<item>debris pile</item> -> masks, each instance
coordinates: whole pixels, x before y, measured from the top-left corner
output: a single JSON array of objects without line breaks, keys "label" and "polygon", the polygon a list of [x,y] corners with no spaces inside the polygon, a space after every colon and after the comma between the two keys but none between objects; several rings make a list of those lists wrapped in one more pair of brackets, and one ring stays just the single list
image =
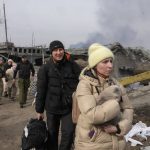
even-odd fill
[{"label": "debris pile", "polygon": [[[150,70],[150,51],[148,50],[143,49],[145,48],[139,47],[133,48],[129,47],[125,48],[119,43],[112,43],[114,44],[105,45],[108,47],[112,50],[115,55],[115,61],[114,72],[114,76],[117,78],[134,75],[140,73]],[[87,66],[88,49],[69,49],[68,51],[72,54],[77,62],[78,62],[78,59],[80,59],[79,64],[82,66],[80,67],[85,67],[86,64]]]},{"label": "debris pile", "polygon": [[142,141],[143,142],[145,141],[149,138],[147,137],[150,137],[150,127],[146,127],[148,126],[144,123],[140,121],[137,123],[136,123],[128,133],[129,134],[125,135],[125,138],[127,142],[131,142],[131,146],[143,145]]}]

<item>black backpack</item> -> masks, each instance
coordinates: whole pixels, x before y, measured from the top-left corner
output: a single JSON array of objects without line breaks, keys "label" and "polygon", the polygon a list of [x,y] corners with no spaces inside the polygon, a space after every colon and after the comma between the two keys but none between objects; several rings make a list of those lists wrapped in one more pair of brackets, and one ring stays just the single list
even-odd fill
[{"label": "black backpack", "polygon": [[48,136],[47,129],[45,121],[36,119],[33,119],[31,118],[25,127],[23,133],[21,141],[22,141],[21,146],[22,150],[29,150],[33,148],[36,150],[46,150],[46,144]]}]

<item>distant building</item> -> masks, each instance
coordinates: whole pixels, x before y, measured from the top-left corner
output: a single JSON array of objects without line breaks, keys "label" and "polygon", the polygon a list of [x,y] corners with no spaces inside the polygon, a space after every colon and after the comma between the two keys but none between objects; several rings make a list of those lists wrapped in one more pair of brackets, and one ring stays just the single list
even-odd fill
[{"label": "distant building", "polygon": [[7,46],[9,48],[10,47],[14,47],[14,43],[10,42],[5,43],[7,42],[4,42],[0,43],[0,50],[3,49],[7,49]]},{"label": "distant building", "polygon": [[3,56],[11,58],[13,57],[17,58],[21,58],[22,55],[27,55],[28,59],[34,64],[37,64],[37,62],[39,66],[40,65],[42,64],[42,59],[49,56],[49,54],[47,54],[48,48],[43,48],[42,46],[34,47],[17,47],[13,45],[15,44],[8,42],[9,43],[4,42],[2,43],[0,43],[0,54],[5,55]]}]

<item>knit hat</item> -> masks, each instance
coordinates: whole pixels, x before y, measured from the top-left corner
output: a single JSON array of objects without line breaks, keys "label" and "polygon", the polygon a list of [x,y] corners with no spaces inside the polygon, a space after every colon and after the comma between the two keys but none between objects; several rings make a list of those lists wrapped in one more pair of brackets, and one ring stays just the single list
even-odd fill
[{"label": "knit hat", "polygon": [[99,44],[99,43],[95,43],[91,45],[88,50],[88,54],[89,58],[88,59],[89,67],[92,68],[98,64],[98,63],[107,58],[111,58],[110,57],[114,59],[114,55],[111,50],[106,47]]},{"label": "knit hat", "polygon": [[63,48],[64,50],[64,46],[63,43],[57,40],[51,42],[49,48],[51,54],[53,50],[59,48]]},{"label": "knit hat", "polygon": [[8,59],[8,62],[13,62],[13,60],[12,59]]}]

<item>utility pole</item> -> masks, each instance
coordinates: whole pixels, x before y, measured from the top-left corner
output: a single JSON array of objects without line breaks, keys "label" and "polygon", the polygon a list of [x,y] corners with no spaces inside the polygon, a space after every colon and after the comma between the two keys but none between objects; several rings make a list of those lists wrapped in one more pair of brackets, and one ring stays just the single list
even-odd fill
[{"label": "utility pole", "polygon": [[42,46],[42,62],[44,65],[45,61],[44,56],[44,52],[45,46]]},{"label": "utility pole", "polygon": [[4,16],[5,27],[5,31],[6,41],[6,48],[8,52],[8,42],[7,29],[7,22],[6,17],[5,4],[3,3]]},{"label": "utility pole", "polygon": [[32,34],[32,47],[36,46],[35,45],[35,40],[34,31]]},{"label": "utility pole", "polygon": [[34,31],[32,34],[32,38],[31,51],[31,64],[33,61],[33,53],[34,41]]},{"label": "utility pole", "polygon": [[32,47],[34,47],[34,31],[32,34]]}]

